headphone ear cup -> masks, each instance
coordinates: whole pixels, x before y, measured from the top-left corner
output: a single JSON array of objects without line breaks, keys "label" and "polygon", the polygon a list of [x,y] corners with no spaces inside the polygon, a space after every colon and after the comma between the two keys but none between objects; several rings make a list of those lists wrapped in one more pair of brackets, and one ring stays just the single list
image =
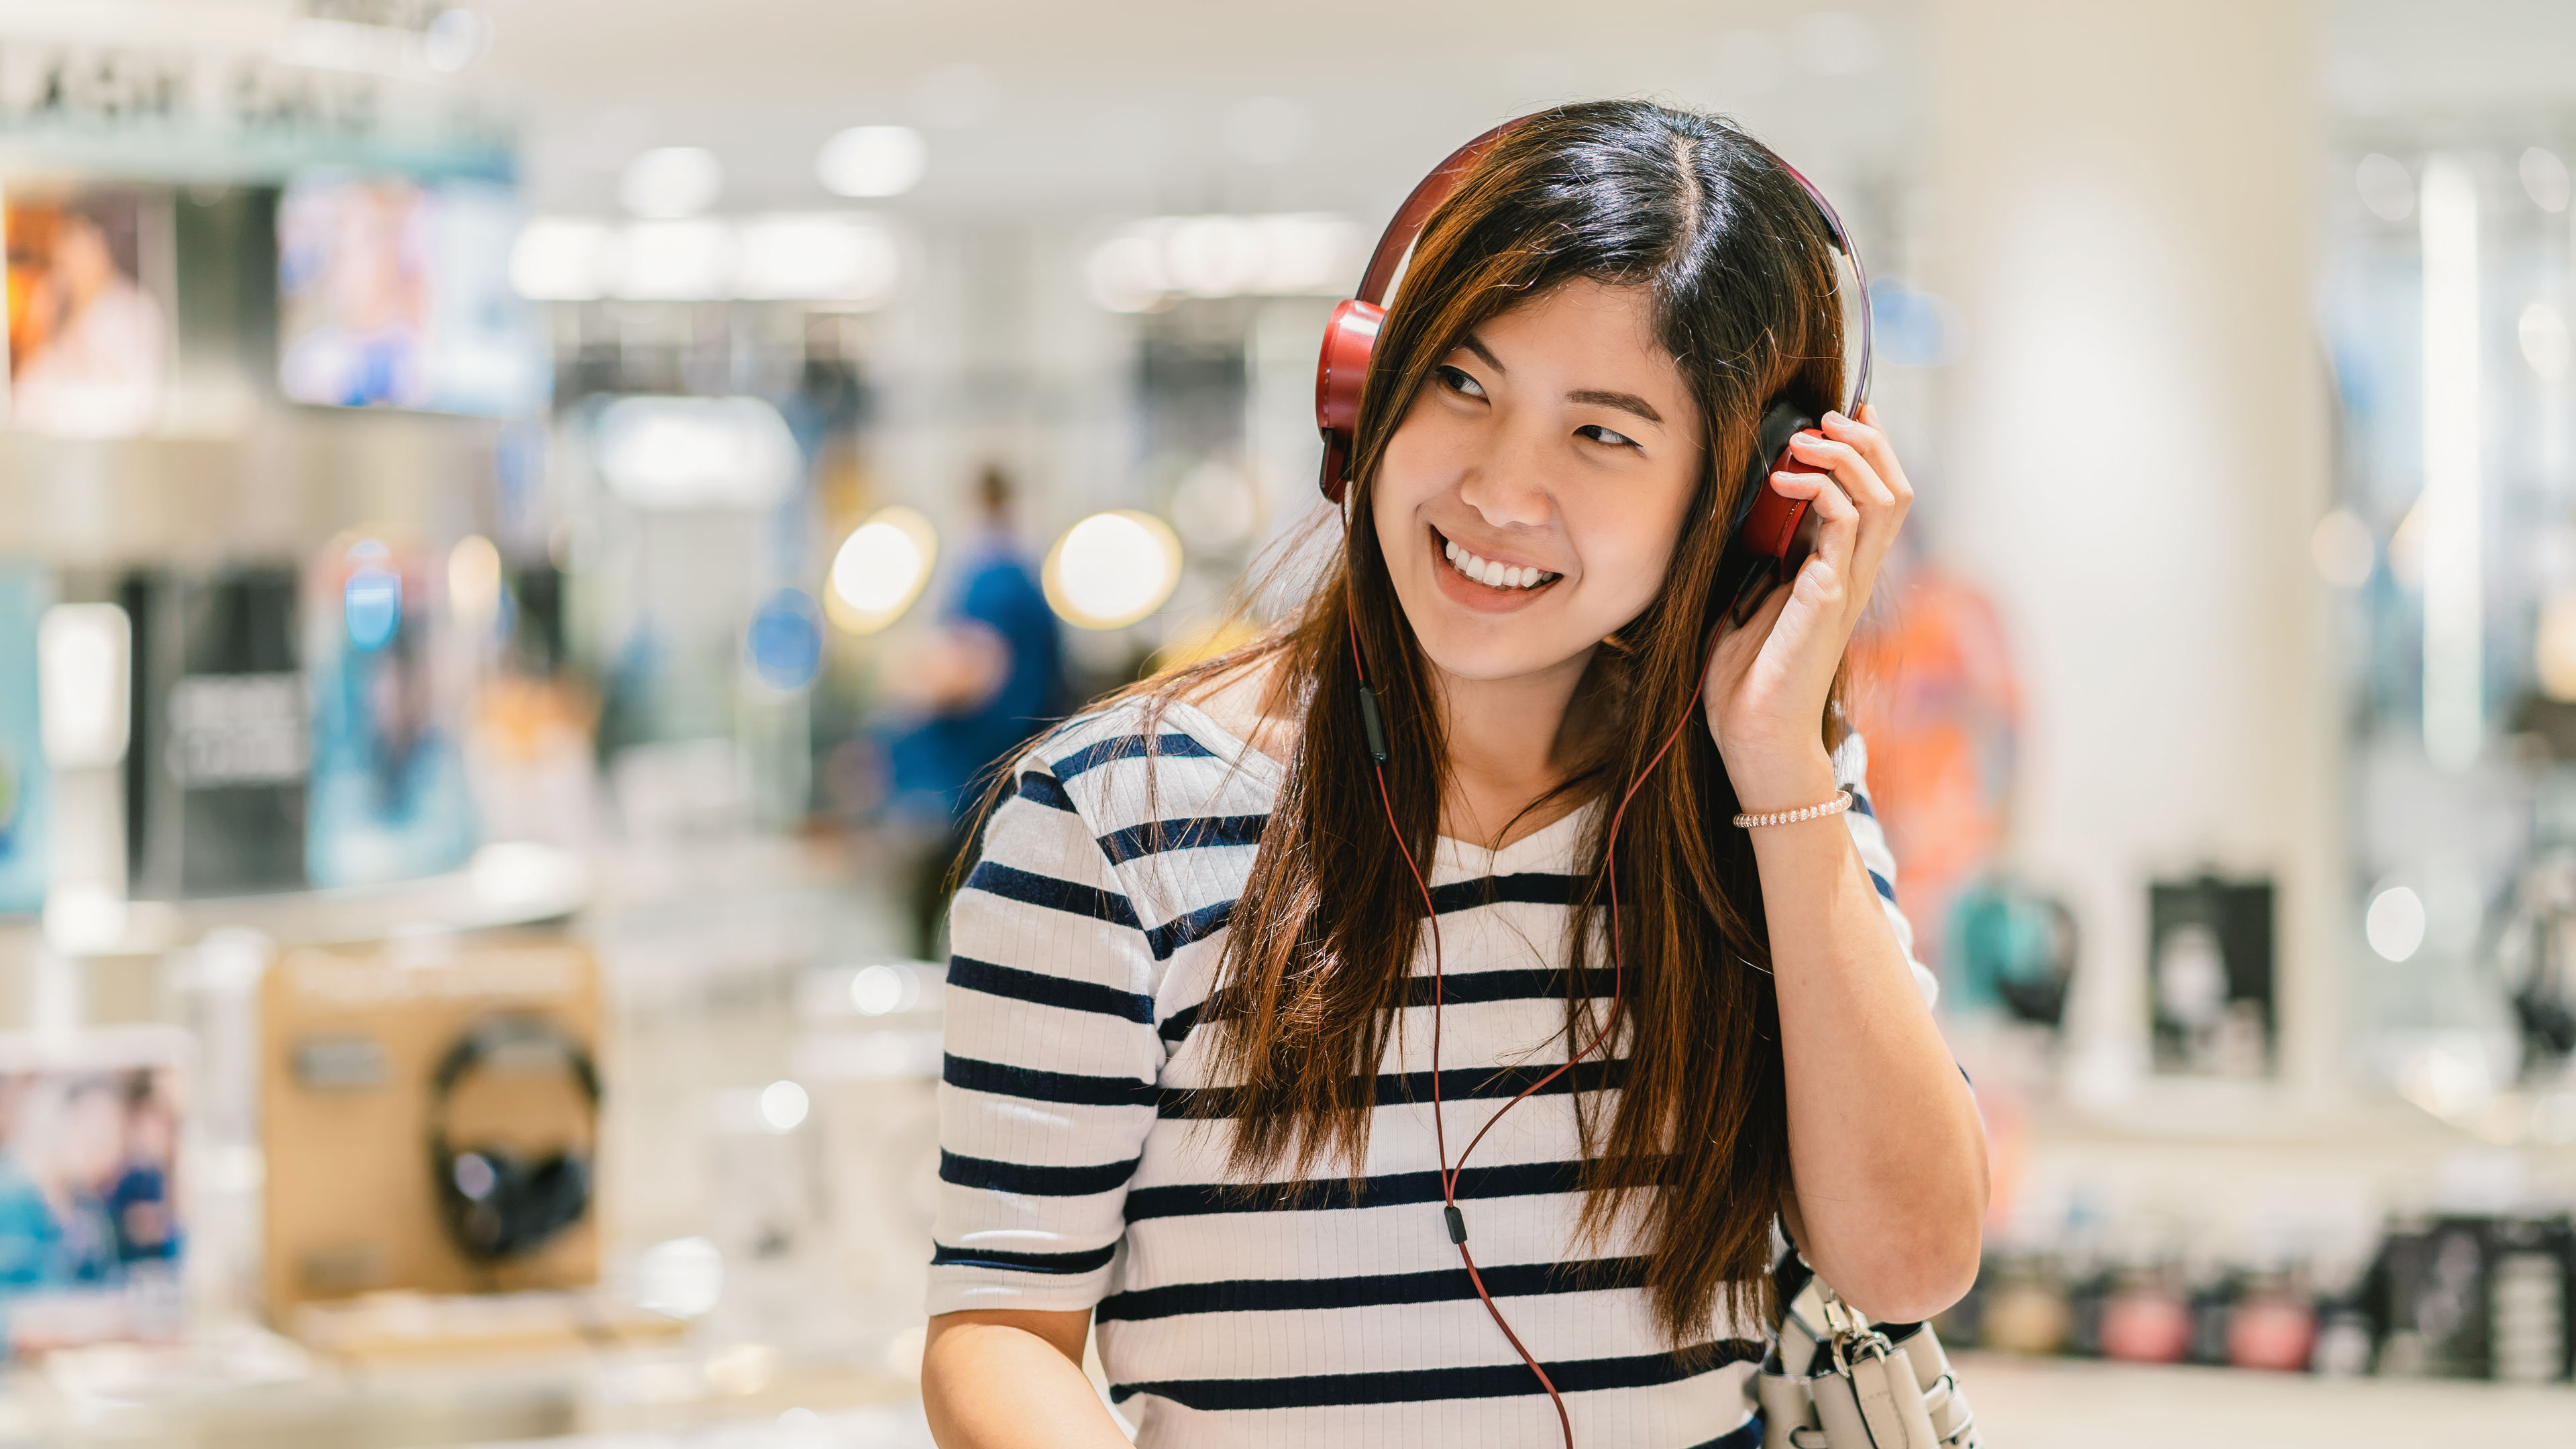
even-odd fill
[{"label": "headphone ear cup", "polygon": [[468,1256],[485,1262],[504,1258],[514,1253],[515,1226],[526,1191],[526,1169],[508,1151],[482,1144],[457,1151],[438,1150],[434,1155],[439,1197],[452,1238]]},{"label": "headphone ear cup", "polygon": [[526,1176],[515,1219],[517,1252],[534,1251],[583,1217],[590,1201],[590,1177],[586,1155],[562,1152],[545,1160]]},{"label": "headphone ear cup", "polygon": [[1344,496],[1357,419],[1373,348],[1386,315],[1385,308],[1364,301],[1346,300],[1338,305],[1327,325],[1319,357],[1316,388],[1317,421],[1325,446],[1320,488],[1326,499],[1338,504]]},{"label": "headphone ear cup", "polygon": [[1813,471],[1795,462],[1787,452],[1789,441],[1799,432],[1817,427],[1815,419],[1783,400],[1768,408],[1757,433],[1757,444],[1736,503],[1737,520],[1729,548],[1741,544],[1760,557],[1785,561],[1808,513],[1809,501],[1782,496],[1769,485],[1770,474],[1776,471]]}]

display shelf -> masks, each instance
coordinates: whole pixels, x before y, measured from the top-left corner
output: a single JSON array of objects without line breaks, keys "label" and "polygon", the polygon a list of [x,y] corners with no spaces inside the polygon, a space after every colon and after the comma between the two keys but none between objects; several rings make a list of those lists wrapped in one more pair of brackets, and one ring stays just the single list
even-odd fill
[{"label": "display shelf", "polygon": [[1952,1358],[1975,1409],[1983,1442],[2020,1449],[2274,1449],[2287,1445],[2331,1444],[2343,1449],[2420,1449],[2433,1445],[2563,1445],[2576,1442],[2576,1386],[2523,1386],[2458,1380],[2344,1379],[2232,1369],[2026,1358],[1970,1350]]},{"label": "display shelf", "polygon": [[[588,861],[573,852],[528,842],[484,845],[461,870],[387,885],[177,901],[91,902],[55,924],[53,943],[67,954],[81,956],[147,956],[191,944],[220,928],[257,931],[280,946],[341,944],[417,932],[474,930],[561,919],[581,910],[591,897],[592,874]],[[36,920],[21,918],[0,929],[19,951],[31,950],[43,937]]]}]

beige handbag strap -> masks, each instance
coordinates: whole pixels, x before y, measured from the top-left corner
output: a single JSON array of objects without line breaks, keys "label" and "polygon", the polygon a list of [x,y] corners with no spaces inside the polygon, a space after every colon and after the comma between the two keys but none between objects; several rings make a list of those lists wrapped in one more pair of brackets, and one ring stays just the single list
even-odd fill
[{"label": "beige handbag strap", "polygon": [[1754,1386],[1765,1416],[1765,1449],[1980,1449],[1972,1412],[1929,1324],[1898,1325],[1883,1330],[1847,1304],[1793,1250],[1774,1278],[1782,1296],[1781,1319]]}]

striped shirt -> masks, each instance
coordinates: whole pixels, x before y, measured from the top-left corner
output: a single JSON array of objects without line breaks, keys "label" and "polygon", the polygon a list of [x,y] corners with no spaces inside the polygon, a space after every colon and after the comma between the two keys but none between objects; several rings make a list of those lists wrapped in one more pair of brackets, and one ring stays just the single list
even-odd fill
[{"label": "striped shirt", "polygon": [[[1416,953],[1414,1005],[1389,1044],[1359,1187],[1331,1166],[1316,1179],[1248,1195],[1227,1186],[1228,1123],[1189,1118],[1191,1097],[1211,1087],[1208,1034],[1193,1031],[1284,770],[1187,704],[1168,705],[1148,759],[1144,707],[1131,701],[1070,722],[1021,760],[953,910],[931,1314],[980,1309],[1092,1311],[1112,1398],[1149,1448],[1373,1444],[1489,1449],[1559,1442],[1548,1401],[1477,1302],[1443,1225],[1430,1101],[1429,945]],[[1457,1187],[1489,1291],[1564,1394],[1580,1445],[1686,1449],[1756,1444],[1748,1387],[1763,1327],[1724,1323],[1714,1352],[1685,1365],[1668,1352],[1649,1311],[1639,1244],[1620,1240],[1574,1264],[1579,1155],[1572,1092],[1615,1092],[1621,1063],[1589,1061],[1512,1111],[1479,1149]],[[1565,1059],[1562,989],[1574,872],[1588,814],[1581,809],[1496,852],[1440,838],[1429,876],[1447,955],[1442,1080],[1452,1142],[1462,1144],[1509,1097]],[[1866,756],[1855,737],[1834,762],[1858,802],[1846,818],[1910,962],[1911,932],[1892,904],[1892,861],[1861,791]]]}]

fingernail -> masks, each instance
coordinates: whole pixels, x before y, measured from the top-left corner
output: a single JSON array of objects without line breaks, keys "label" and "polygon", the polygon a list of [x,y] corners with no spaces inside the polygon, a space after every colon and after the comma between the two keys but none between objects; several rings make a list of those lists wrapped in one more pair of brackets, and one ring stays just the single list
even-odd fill
[{"label": "fingernail", "polygon": [[1848,423],[1852,420],[1845,414],[1837,410],[1829,410],[1822,416],[1825,422],[1831,424],[1841,424]]}]

